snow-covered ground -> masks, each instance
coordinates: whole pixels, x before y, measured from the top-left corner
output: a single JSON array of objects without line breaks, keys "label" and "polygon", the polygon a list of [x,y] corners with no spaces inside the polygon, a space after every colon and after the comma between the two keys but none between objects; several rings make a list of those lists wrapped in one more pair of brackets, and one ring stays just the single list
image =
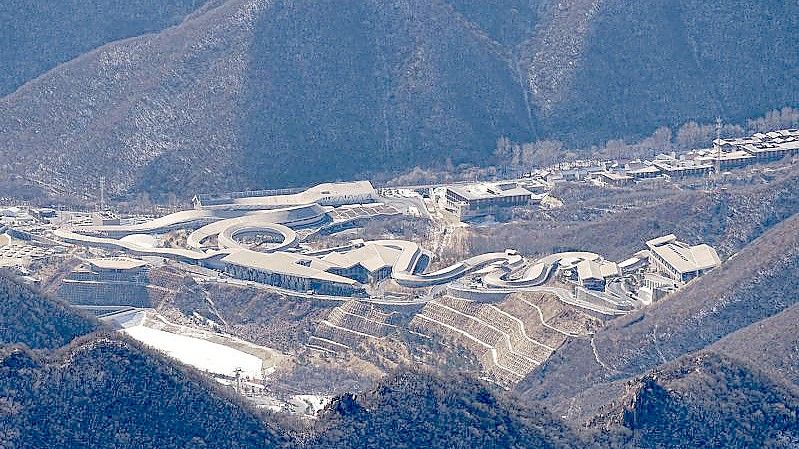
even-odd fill
[{"label": "snow-covered ground", "polygon": [[140,325],[130,326],[121,330],[133,338],[167,354],[183,363],[193,366],[203,371],[230,376],[233,376],[237,368],[242,369],[242,375],[254,379],[263,379],[262,370],[262,360],[255,356],[223,345],[196,338],[163,331]]},{"label": "snow-covered ground", "polygon": [[288,402],[292,409],[291,412],[297,414],[302,414],[311,416],[315,415],[332,401],[332,396],[308,395],[295,395],[290,398]]}]

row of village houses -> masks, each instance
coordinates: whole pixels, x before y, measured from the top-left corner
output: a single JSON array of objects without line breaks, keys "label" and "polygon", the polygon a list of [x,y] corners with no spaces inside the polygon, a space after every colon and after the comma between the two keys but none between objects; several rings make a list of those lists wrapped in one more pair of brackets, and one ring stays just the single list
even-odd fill
[{"label": "row of village houses", "polygon": [[616,163],[591,163],[575,164],[567,169],[553,170],[548,173],[549,181],[566,180],[597,179],[609,185],[624,186],[634,182],[666,176],[673,177],[702,176],[717,170],[723,171],[743,167],[756,163],[775,161],[787,157],[799,155],[799,129],[788,129],[765,133],[757,133],[748,137],[721,139],[714,140],[713,148],[694,150],[680,154],[674,153],[657,155],[653,160],[638,160],[628,162],[622,166]]}]

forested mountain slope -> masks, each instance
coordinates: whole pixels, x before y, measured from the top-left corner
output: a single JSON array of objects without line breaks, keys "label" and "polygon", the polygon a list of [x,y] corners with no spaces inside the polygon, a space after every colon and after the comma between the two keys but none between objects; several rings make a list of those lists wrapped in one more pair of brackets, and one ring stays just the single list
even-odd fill
[{"label": "forested mountain slope", "polygon": [[99,325],[93,317],[87,316],[59,301],[44,296],[40,293],[4,274],[0,273],[0,345],[20,343],[34,349],[52,349],[61,347],[77,337],[94,331]]},{"label": "forested mountain slope", "polygon": [[4,69],[0,71],[0,96],[10,94],[21,85],[58,65],[92,49],[113,41],[159,31],[169,26],[178,24],[188,14],[202,5],[206,0],[128,0],[123,2],[110,0],[4,0],[0,5],[0,56]]},{"label": "forested mountain slope", "polygon": [[[479,2],[470,0],[324,1],[217,0],[199,8],[184,21],[162,31],[104,45],[59,66],[0,100],[0,163],[7,177],[15,174],[38,183],[45,192],[77,197],[95,189],[97,175],[106,175],[111,192],[141,191],[192,193],[199,190],[308,184],[328,179],[347,178],[374,171],[395,171],[416,165],[490,162],[497,137],[504,136],[523,142],[549,137],[580,143],[648,134],[660,125],[677,125],[689,119],[739,121],[785,105],[799,106],[799,61],[794,31],[799,25],[799,6],[795,2],[739,0],[717,4],[691,0],[669,2],[609,0]],[[118,26],[120,34],[82,40],[93,43],[164,28],[197,5],[189,1],[148,10],[148,27]],[[85,19],[117,24],[114,7],[103,13],[87,7]],[[32,14],[37,24],[53,14],[66,17],[74,5],[68,2],[65,7]],[[148,3],[140,0],[118,13],[135,18]]]},{"label": "forested mountain slope", "polygon": [[321,419],[322,431],[311,444],[323,447],[372,448],[376,447],[409,448],[427,447],[432,448],[485,448],[492,447],[515,448],[532,447],[544,449],[585,447],[587,443],[558,419],[536,406],[514,403],[515,399],[496,394],[475,380],[461,376],[443,378],[424,373],[407,371],[394,374],[383,380],[376,389],[356,398],[348,394],[336,401]]},{"label": "forested mountain slope", "polygon": [[[590,341],[572,341],[518,386],[531,398],[541,399],[559,409],[569,406],[572,397],[584,395],[588,399],[585,407],[592,407],[591,401],[602,395],[613,395],[620,385],[611,382],[642,374],[664,363],[709,346],[727,335],[784,311],[799,299],[795,293],[799,287],[799,234],[795,231],[799,226],[799,215],[795,215],[772,228],[718,268],[654,305],[613,321],[596,333]],[[777,334],[788,330],[770,329]],[[578,415],[586,412],[577,410]]]},{"label": "forested mountain slope", "polygon": [[767,319],[758,322],[727,336],[710,347],[715,351],[732,355],[795,383],[799,386],[799,334],[796,330],[796,323],[799,323],[799,304],[795,304],[782,312]]},{"label": "forested mountain slope", "polygon": [[97,337],[78,342],[51,355],[36,356],[19,349],[4,349],[0,355],[0,413],[6,416],[0,421],[0,445],[5,448],[127,448],[183,447],[268,448],[283,447],[286,441],[253,411],[210,386],[209,382],[197,373],[186,373],[173,362],[129,342],[114,338]]},{"label": "forested mountain slope", "polygon": [[702,353],[687,356],[675,362],[667,364],[626,385],[627,392],[605,408],[591,421],[591,426],[614,434],[621,440],[615,443],[628,447],[655,448],[699,447],[706,448],[794,448],[799,441],[799,397],[795,388],[776,381],[753,367],[715,353]]}]

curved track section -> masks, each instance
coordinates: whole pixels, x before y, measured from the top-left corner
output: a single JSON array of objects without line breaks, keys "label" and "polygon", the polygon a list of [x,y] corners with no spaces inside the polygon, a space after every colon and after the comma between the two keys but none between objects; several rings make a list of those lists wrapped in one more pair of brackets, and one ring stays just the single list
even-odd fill
[{"label": "curved track section", "polygon": [[544,284],[555,271],[559,265],[572,266],[582,260],[596,260],[600,258],[599,254],[588,252],[563,252],[550,255],[540,259],[526,269],[521,276],[515,279],[507,279],[521,271],[503,267],[489,273],[482,279],[486,286],[497,288],[521,288],[538,286]]},{"label": "curved track section", "polygon": [[475,256],[431,273],[424,273],[416,274],[411,271],[406,270],[394,271],[391,276],[399,285],[416,288],[433,286],[447,283],[455,280],[467,274],[475,272],[488,267],[496,269],[500,269],[500,267],[512,267],[517,266],[523,262],[523,258],[514,252],[507,251],[500,253],[489,253]]},{"label": "curved track section", "polygon": [[237,241],[236,237],[242,235],[252,233],[266,233],[279,236],[283,239],[277,244],[266,249],[262,252],[271,252],[282,251],[298,245],[299,241],[297,233],[290,228],[280,224],[256,224],[238,223],[228,227],[218,235],[218,244],[220,248],[228,249],[239,248],[247,249]]},{"label": "curved track section", "polygon": [[[187,246],[196,249],[203,249],[205,239],[218,235],[219,246],[223,248],[241,247],[232,237],[238,234],[260,230],[271,233],[281,235],[283,239],[278,248],[285,249],[296,245],[298,241],[297,234],[287,225],[300,226],[319,222],[323,219],[325,212],[319,205],[310,205],[283,209],[257,212],[234,218],[216,221],[206,225],[191,233],[187,239]],[[270,252],[278,250],[273,248]]]},{"label": "curved track section", "polygon": [[194,264],[198,264],[209,260],[213,258],[220,258],[225,253],[205,253],[188,249],[176,248],[150,247],[142,246],[130,241],[120,240],[110,238],[90,236],[76,233],[68,230],[59,229],[54,231],[55,236],[68,243],[81,245],[98,247],[113,250],[123,250],[135,255],[144,256],[155,256],[164,257]]},{"label": "curved track section", "polygon": [[[249,217],[257,217],[258,223],[275,223],[290,226],[301,226],[313,224],[323,221],[326,215],[326,210],[320,205],[315,203],[269,210],[190,210],[178,212],[154,219],[147,222],[133,225],[110,225],[81,227],[87,232],[98,233],[114,237],[123,237],[130,234],[151,233],[163,233],[179,229],[199,229],[224,220]],[[217,234],[223,230],[221,228]]]}]

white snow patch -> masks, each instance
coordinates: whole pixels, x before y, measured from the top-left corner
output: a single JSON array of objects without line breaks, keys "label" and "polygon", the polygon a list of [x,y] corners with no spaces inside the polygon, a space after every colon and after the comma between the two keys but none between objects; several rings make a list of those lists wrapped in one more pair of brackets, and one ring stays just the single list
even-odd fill
[{"label": "white snow patch", "polygon": [[295,395],[290,398],[288,402],[292,407],[295,414],[303,414],[312,416],[315,415],[332,401],[332,396],[310,395]]},{"label": "white snow patch", "polygon": [[139,325],[126,328],[122,331],[135,339],[165,353],[181,362],[212,373],[230,376],[234,375],[236,369],[241,369],[243,376],[255,379],[262,379],[262,360],[255,356],[226,346],[200,339],[163,331]]}]

